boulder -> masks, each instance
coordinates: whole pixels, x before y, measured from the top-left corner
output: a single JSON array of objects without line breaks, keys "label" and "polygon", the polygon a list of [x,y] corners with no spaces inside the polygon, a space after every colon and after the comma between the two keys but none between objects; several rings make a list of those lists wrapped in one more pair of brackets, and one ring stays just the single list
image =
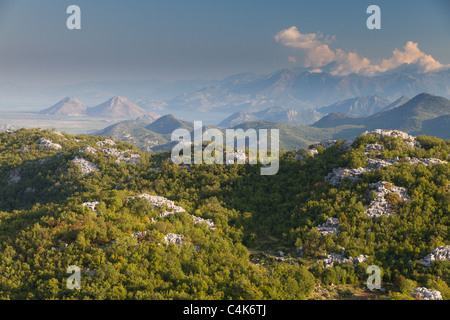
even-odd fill
[{"label": "boulder", "polygon": [[323,235],[328,235],[336,233],[338,233],[338,227],[339,219],[331,217],[327,219],[326,222],[321,225],[317,226],[317,230]]},{"label": "boulder", "polygon": [[58,150],[62,149],[62,146],[58,144],[54,143],[50,140],[45,138],[40,138],[39,141],[39,147],[45,149],[45,150],[52,149]]},{"label": "boulder", "polygon": [[422,259],[418,260],[427,267],[430,267],[434,261],[439,260],[444,260],[449,261],[450,259],[450,245],[446,245],[448,246],[439,246],[431,251],[431,253],[426,256]]},{"label": "boulder", "polygon": [[79,166],[83,175],[84,176],[93,172],[98,171],[99,171],[98,167],[93,163],[86,160],[77,156],[72,161]]},{"label": "boulder", "polygon": [[429,289],[424,287],[419,287],[415,289],[411,295],[415,298],[421,300],[443,300],[440,292],[436,290]]}]

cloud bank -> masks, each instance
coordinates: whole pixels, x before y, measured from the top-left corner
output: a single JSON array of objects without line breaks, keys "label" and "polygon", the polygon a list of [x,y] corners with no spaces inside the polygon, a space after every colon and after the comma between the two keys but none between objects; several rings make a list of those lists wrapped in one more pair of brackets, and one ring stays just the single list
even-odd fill
[{"label": "cloud bank", "polygon": [[[320,33],[316,33],[302,34],[295,25],[289,28],[281,31],[275,35],[275,40],[285,46],[300,49],[304,56],[301,62],[304,67],[312,67],[316,68],[323,67],[331,63],[331,74],[338,75],[347,75],[353,73],[370,76],[391,70],[405,64],[413,66],[418,73],[425,73],[434,72],[450,68],[450,65],[443,65],[431,56],[426,54],[419,49],[418,44],[409,40],[402,49],[395,49],[391,57],[387,59],[383,59],[379,64],[372,63],[369,59],[354,52],[350,52],[339,48],[335,49],[330,48],[329,44],[335,40],[335,36],[324,36]],[[289,57],[289,61],[293,61],[293,57]]]}]

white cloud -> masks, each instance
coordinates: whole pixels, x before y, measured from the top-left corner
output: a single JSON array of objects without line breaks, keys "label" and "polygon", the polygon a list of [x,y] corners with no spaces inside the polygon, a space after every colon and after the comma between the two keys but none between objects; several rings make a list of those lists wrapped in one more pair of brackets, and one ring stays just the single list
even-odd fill
[{"label": "white cloud", "polygon": [[330,38],[322,39],[323,35],[319,33],[302,34],[298,31],[297,27],[293,26],[289,28],[281,31],[275,36],[275,40],[285,46],[303,49],[306,53],[306,57],[303,64],[306,67],[321,67],[333,61],[334,57],[334,52],[329,47],[327,43],[331,42],[335,38]]},{"label": "white cloud", "polygon": [[292,56],[289,56],[288,59],[289,62],[296,63],[297,61],[296,57]]},{"label": "white cloud", "polygon": [[425,54],[419,49],[418,44],[411,41],[408,41],[404,47],[403,50],[395,49],[391,58],[387,59],[383,59],[380,66],[382,71],[386,71],[397,67],[403,64],[416,64],[418,68],[418,71],[424,73],[438,71],[449,67],[448,65],[446,66],[437,61],[430,55]]},{"label": "white cloud", "polygon": [[[383,59],[380,64],[373,64],[369,59],[354,52],[349,52],[342,49],[331,49],[328,44],[335,40],[335,37],[325,37],[320,33],[315,33],[303,34],[294,26],[281,31],[275,36],[275,40],[285,46],[299,49],[303,51],[304,55],[302,62],[303,67],[322,67],[334,61],[331,73],[335,75],[346,75],[354,73],[370,76],[393,69],[403,64],[411,64],[415,66],[417,72],[422,73],[435,72],[443,69],[450,68],[450,65],[443,65],[431,56],[426,54],[419,49],[418,44],[409,40],[402,49],[395,49],[391,57],[387,59]],[[297,59],[289,57],[289,61],[293,62]]]}]

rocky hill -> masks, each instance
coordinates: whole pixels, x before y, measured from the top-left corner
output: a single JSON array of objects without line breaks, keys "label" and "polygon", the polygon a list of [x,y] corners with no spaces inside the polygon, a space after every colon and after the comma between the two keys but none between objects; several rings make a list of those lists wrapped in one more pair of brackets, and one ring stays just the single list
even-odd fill
[{"label": "rocky hill", "polygon": [[[196,165],[173,165],[169,153],[148,155],[130,144],[100,136],[72,135],[50,130],[22,129],[0,134],[0,274],[2,281],[0,298],[27,299],[326,299],[347,297],[364,293],[368,266],[375,265],[382,269],[381,290],[377,292],[380,299],[450,299],[449,278],[450,273],[448,220],[450,204],[450,142],[433,137],[414,136],[398,130],[372,130],[358,136],[352,141],[336,140],[312,144],[308,148],[281,153],[278,174],[271,176],[260,176],[260,164]],[[81,288],[77,290],[66,289],[68,265],[77,265],[81,271]]]},{"label": "rocky hill", "polygon": [[60,116],[74,116],[76,117],[81,116],[85,116],[87,113],[87,106],[77,99],[72,97],[66,97],[54,105],[47,109],[43,110],[38,113],[42,114]]},{"label": "rocky hill", "polygon": [[148,111],[146,111],[132,102],[125,98],[120,96],[115,96],[107,101],[93,108],[89,108],[87,113],[91,116],[108,118],[115,119],[135,119],[146,115]]}]

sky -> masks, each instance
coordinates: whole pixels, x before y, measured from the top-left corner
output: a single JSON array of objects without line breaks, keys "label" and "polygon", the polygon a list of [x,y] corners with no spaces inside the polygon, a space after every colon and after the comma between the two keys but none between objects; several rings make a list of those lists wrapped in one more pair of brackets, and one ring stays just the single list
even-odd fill
[{"label": "sky", "polygon": [[[419,1],[415,0],[328,0],[303,1],[273,0],[165,0],[155,1],[130,0],[124,1],[104,0],[0,0],[0,83],[14,83],[24,85],[43,85],[68,84],[90,81],[159,79],[165,81],[193,79],[220,79],[232,74],[248,72],[263,74],[289,67],[310,67],[319,72],[328,64],[334,66],[327,71],[337,75],[356,73],[370,76],[390,70],[403,63],[414,63],[420,72],[433,72],[450,66],[450,1],[444,0]],[[366,25],[368,5],[377,4],[381,10],[381,30],[369,30]],[[69,16],[65,11],[70,4],[81,8],[81,30],[68,30],[65,24]]]}]

